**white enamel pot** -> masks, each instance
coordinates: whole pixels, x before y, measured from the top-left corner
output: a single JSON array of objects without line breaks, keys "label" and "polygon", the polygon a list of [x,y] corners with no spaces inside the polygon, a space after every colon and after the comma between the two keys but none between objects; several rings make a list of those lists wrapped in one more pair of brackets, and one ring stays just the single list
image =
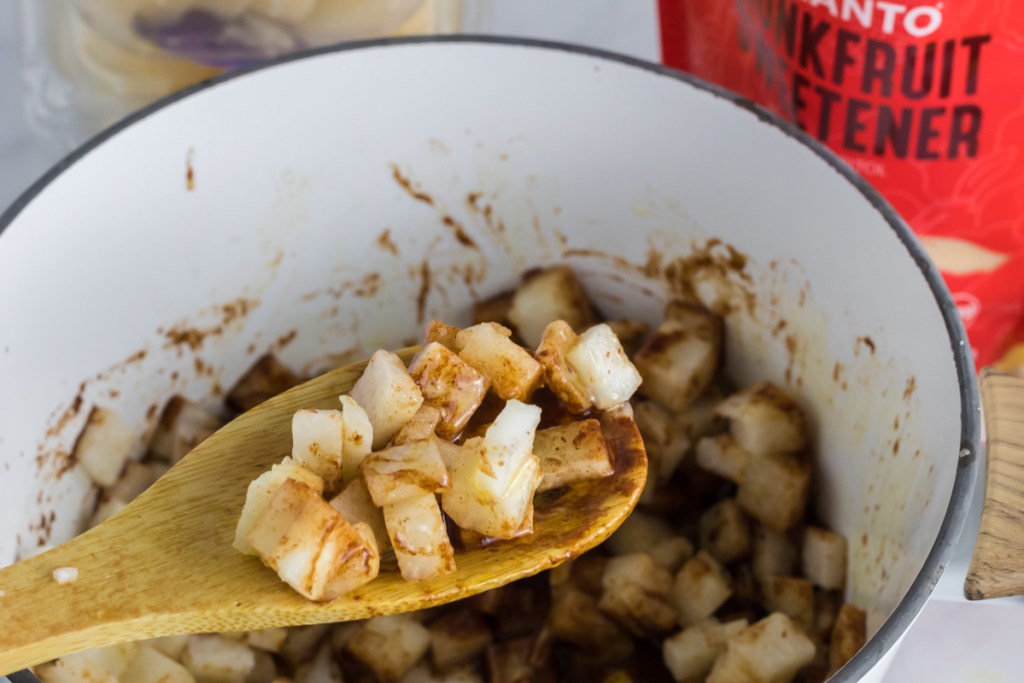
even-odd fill
[{"label": "white enamel pot", "polygon": [[729,304],[727,369],[740,383],[765,378],[789,386],[812,417],[818,471],[814,504],[822,519],[851,539],[849,598],[868,610],[870,641],[832,680],[880,680],[893,649],[929,596],[963,524],[976,468],[978,402],[972,365],[956,310],[939,276],[899,217],[880,196],[819,144],[744,100],[668,69],[590,50],[518,40],[457,38],[381,41],[326,49],[217,79],[152,106],[102,134],[53,169],[0,219],[0,565],[75,534],[92,504],[93,490],[67,455],[91,405],[110,405],[143,433],[152,427],[159,405],[174,392],[213,404],[259,354],[272,350],[297,371],[310,372],[375,348],[403,346],[433,317],[466,323],[471,302],[509,287],[531,266],[564,262],[574,266],[606,315],[656,322],[682,271],[701,278],[700,296]]}]

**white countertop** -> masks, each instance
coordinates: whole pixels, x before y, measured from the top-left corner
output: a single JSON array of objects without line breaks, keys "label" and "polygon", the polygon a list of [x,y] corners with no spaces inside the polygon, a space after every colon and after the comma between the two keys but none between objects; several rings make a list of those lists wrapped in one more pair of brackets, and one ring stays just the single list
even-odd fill
[{"label": "white countertop", "polygon": [[[1024,648],[1019,643],[1024,623],[1024,600],[1003,600],[981,605],[965,603],[958,598],[977,522],[976,517],[968,522],[968,531],[955,559],[936,590],[936,598],[929,602],[898,653],[885,683],[915,682],[1013,683],[1024,680]],[[530,36],[585,44],[655,60],[658,56],[655,0],[558,0],[557,4],[547,0],[474,0],[468,29],[475,32]],[[0,1],[0,212],[68,150],[31,132],[25,118],[19,59],[21,29],[14,1]]]}]

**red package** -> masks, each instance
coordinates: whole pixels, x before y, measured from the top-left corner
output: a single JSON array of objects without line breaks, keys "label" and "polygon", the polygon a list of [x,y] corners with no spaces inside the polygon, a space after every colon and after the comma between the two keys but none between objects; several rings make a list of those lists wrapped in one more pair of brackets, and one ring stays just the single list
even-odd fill
[{"label": "red package", "polygon": [[1024,2],[1016,0],[659,0],[663,62],[735,91],[770,108],[825,143],[881,191],[917,233],[933,260],[939,265],[959,307],[979,368],[999,360],[1012,344],[1024,342]]}]

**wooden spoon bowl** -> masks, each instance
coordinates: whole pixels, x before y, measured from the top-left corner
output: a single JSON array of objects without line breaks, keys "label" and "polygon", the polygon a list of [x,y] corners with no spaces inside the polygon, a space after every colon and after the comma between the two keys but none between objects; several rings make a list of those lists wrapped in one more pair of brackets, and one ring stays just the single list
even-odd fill
[{"label": "wooden spoon bowl", "polygon": [[[279,395],[235,419],[211,436],[116,516],[58,548],[0,570],[0,610],[4,624],[0,631],[0,672],[15,670],[84,649],[172,634],[226,632],[343,621],[421,609],[457,600],[543,571],[579,555],[606,539],[635,507],[647,477],[647,459],[640,436],[627,408],[601,418],[605,437],[616,462],[611,477],[574,483],[562,490],[537,495],[534,535],[469,549],[456,554],[457,572],[420,582],[405,582],[391,564],[374,580],[347,596],[326,604],[308,601],[286,585],[255,557],[242,555],[231,544],[249,482],[291,452],[291,418],[296,409],[337,407],[337,395],[347,393],[366,367],[366,361],[339,368]],[[58,567],[77,567],[78,580],[60,586],[51,574]],[[397,352],[407,363],[418,348]]]}]

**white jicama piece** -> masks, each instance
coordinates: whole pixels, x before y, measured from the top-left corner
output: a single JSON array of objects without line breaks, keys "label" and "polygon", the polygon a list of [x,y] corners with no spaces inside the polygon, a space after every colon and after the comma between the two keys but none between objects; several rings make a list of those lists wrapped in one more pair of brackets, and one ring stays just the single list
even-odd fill
[{"label": "white jicama piece", "polygon": [[726,650],[716,661],[708,680],[713,683],[735,680],[726,677],[719,671],[732,669],[744,673],[752,683],[774,683],[791,681],[798,671],[813,660],[815,653],[814,643],[787,616],[776,612],[747,628],[727,641]]},{"label": "white jicama piece", "polygon": [[804,575],[816,585],[828,590],[838,590],[845,587],[847,566],[847,542],[844,536],[821,527],[808,526],[804,531],[802,551],[802,567]]},{"label": "white jicama piece", "polygon": [[459,358],[486,377],[495,395],[505,400],[527,400],[538,387],[543,377],[541,365],[524,349],[509,338],[511,331],[495,323],[482,323],[460,331],[456,337]]},{"label": "white jicama piece", "polygon": [[430,645],[430,635],[428,630],[409,615],[401,614],[372,618],[366,621],[347,643],[346,648],[351,655],[371,669],[380,681],[397,681],[407,674],[425,655]]},{"label": "white jicama piece", "polygon": [[54,662],[37,668],[36,673],[44,683],[80,683],[84,681],[95,681],[99,683],[118,683],[121,675],[137,652],[138,646],[134,643],[126,643],[108,647],[91,649],[65,656]]},{"label": "white jicama piece", "polygon": [[163,653],[151,647],[140,645],[136,654],[118,678],[121,683],[195,683],[194,677],[186,668]]},{"label": "white jicama piece", "polygon": [[650,401],[644,401],[633,404],[635,422],[643,438],[645,450],[648,456],[650,476],[654,477],[656,486],[662,486],[669,481],[689,450],[691,443],[685,430],[677,418],[656,402]]},{"label": "white jicama piece", "polygon": [[129,459],[126,463],[117,482],[104,491],[109,498],[129,502],[138,496],[167,471],[168,465],[161,463],[149,463],[145,464]]},{"label": "white jicama piece", "polygon": [[189,637],[188,635],[176,635],[156,638],[140,641],[140,645],[144,644],[164,654],[175,661],[179,661],[182,653],[187,644]]},{"label": "white jicama piece", "polygon": [[358,478],[350,481],[340,493],[330,500],[330,505],[340,513],[350,524],[363,523],[368,525],[373,532],[379,550],[382,554],[391,547],[382,510],[374,504],[364,479]]},{"label": "white jicama piece", "polygon": [[258,518],[263,515],[273,495],[288,479],[292,479],[312,488],[319,494],[323,493],[324,483],[318,476],[307,470],[287,456],[279,463],[250,483],[248,487],[246,498],[236,529],[233,547],[244,554],[257,554],[247,539],[247,535]]},{"label": "white jicama piece", "polygon": [[655,563],[671,572],[675,572],[694,555],[693,544],[686,538],[677,534],[669,523],[663,519],[634,510],[606,542],[608,549],[615,555],[625,555],[641,552],[649,554]]},{"label": "white jicama piece", "polygon": [[299,464],[323,479],[325,489],[334,490],[342,480],[342,450],[344,427],[341,410],[323,410],[301,409],[294,413],[292,421],[292,458]]},{"label": "white jicama piece", "polygon": [[434,436],[441,418],[441,410],[425,402],[413,417],[402,427],[389,444],[391,446],[397,446],[430,439]]},{"label": "white jicama piece", "polygon": [[154,456],[171,464],[175,464],[221,426],[221,421],[217,416],[200,405],[181,396],[177,395],[172,397],[164,407],[157,426],[150,440],[149,449]]},{"label": "white jicama piece", "polygon": [[794,454],[774,453],[751,458],[743,472],[736,495],[736,500],[746,513],[771,528],[781,531],[788,529],[800,522],[805,512],[811,476],[810,462]]},{"label": "white jicama piece", "polygon": [[88,416],[86,424],[74,447],[72,456],[95,483],[105,487],[112,486],[117,480],[137,441],[137,434],[115,411],[101,407],[94,407]]},{"label": "white jicama piece", "polygon": [[755,457],[770,454],[800,451],[806,444],[806,429],[804,414],[793,399],[777,386],[766,382],[745,389],[734,394],[718,405],[716,413],[730,420],[730,431],[737,444]]},{"label": "white jicama piece", "polygon": [[255,655],[244,643],[226,638],[220,635],[192,635],[189,639],[182,655],[182,663],[195,677],[198,681],[215,681],[219,683],[244,683],[255,665]]},{"label": "white jicama piece", "polygon": [[437,433],[441,438],[450,439],[460,433],[484,399],[491,385],[488,378],[453,351],[438,342],[433,342],[426,345],[412,361],[409,371],[421,389],[426,403],[440,411]]},{"label": "white jicama piece", "polygon": [[540,270],[535,270],[524,275],[522,284],[514,292],[508,314],[509,321],[514,325],[521,338],[532,348],[538,347],[546,325],[556,320],[565,320],[573,330],[580,330],[590,326],[595,320],[593,306],[579,281],[569,266],[556,266]]},{"label": "white jicama piece", "polygon": [[698,523],[698,531],[699,545],[721,563],[728,564],[747,555],[751,547],[751,537],[748,520],[734,499],[726,498],[703,511]]},{"label": "white jicama piece", "polygon": [[245,641],[251,647],[270,652],[279,652],[287,639],[288,632],[286,628],[280,627],[250,631],[245,634]]},{"label": "white jicama piece", "polygon": [[533,451],[538,456],[543,476],[537,492],[559,487],[576,480],[599,478],[611,475],[614,468],[598,420],[589,419],[536,431]]},{"label": "white jicama piece", "polygon": [[364,460],[362,468],[367,487],[374,504],[380,507],[394,504],[411,497],[417,497],[425,493],[437,493],[447,488],[449,484],[448,474],[434,439],[391,447],[372,454]]},{"label": "white jicama piece", "polygon": [[298,592],[311,600],[332,600],[375,578],[379,569],[379,554],[372,530],[364,523],[350,524],[312,488],[289,479],[275,493],[262,516],[256,520],[248,535],[248,540],[264,562],[278,573],[279,577]]},{"label": "white jicama piece", "polygon": [[667,667],[677,681],[693,681],[702,680],[710,671],[716,659],[725,649],[727,640],[743,631],[749,625],[745,619],[721,623],[713,618],[690,626],[664,641],[663,646],[663,657]]},{"label": "white jicama piece", "polygon": [[646,634],[667,632],[677,623],[678,612],[667,600],[667,595],[673,584],[672,574],[656,564],[646,552],[612,557],[607,563],[602,578],[602,592],[599,604],[600,610],[612,616],[624,627],[636,636],[642,636]]},{"label": "white jicama piece", "polygon": [[60,585],[66,585],[71,584],[77,581],[79,574],[77,567],[58,567],[53,570],[52,574],[54,581]]},{"label": "white jicama piece", "polygon": [[436,667],[441,670],[448,670],[455,667],[469,664],[491,644],[493,637],[489,627],[480,614],[472,609],[461,609],[447,613],[438,619],[431,622],[429,628],[431,639],[431,656]]},{"label": "white jicama piece", "polygon": [[378,350],[373,354],[364,371],[351,390],[350,395],[365,411],[373,428],[372,448],[377,449],[386,445],[409,419],[416,414],[424,400],[420,389],[398,356],[385,350]]},{"label": "white jicama piece", "polygon": [[418,496],[406,498],[384,507],[384,518],[403,580],[414,581],[430,578],[452,572],[456,569],[454,551],[447,534],[446,526],[435,496],[430,493],[422,493]]},{"label": "white jicama piece", "polygon": [[627,356],[615,334],[607,324],[601,324],[588,328],[579,338],[578,342],[567,352],[566,358],[596,408],[606,410],[629,400],[640,386],[642,381],[640,373]]},{"label": "white jicama piece", "polygon": [[732,580],[729,574],[711,555],[704,551],[700,551],[683,566],[675,578],[669,597],[679,611],[680,623],[684,627],[698,622],[712,615],[732,594]]},{"label": "white jicama piece", "polygon": [[313,659],[304,663],[297,668],[294,678],[295,683],[343,683],[341,670],[333,655],[330,643],[328,642],[322,645]]},{"label": "white jicama piece", "polygon": [[545,385],[556,395],[570,413],[579,414],[592,408],[592,402],[576,372],[567,359],[568,352],[575,346],[579,338],[570,325],[563,320],[556,320],[548,325],[544,330],[535,356],[542,367]]},{"label": "white jicama piece", "polygon": [[526,404],[516,400],[510,400],[487,429],[480,450],[483,462],[482,468],[474,478],[474,482],[480,490],[495,496],[504,495],[521,468],[532,456],[536,431],[540,421],[541,410],[538,406]]},{"label": "white jicama piece", "polygon": [[122,510],[128,504],[123,500],[116,498],[103,497],[98,504],[91,518],[87,525],[90,529],[100,524]]},{"label": "white jicama piece", "polygon": [[361,464],[365,457],[371,453],[373,441],[373,427],[365,410],[351,396],[343,395],[339,397],[342,408],[342,415],[344,426],[342,457],[342,472],[344,481],[348,482],[359,476]]},{"label": "white jicama piece", "polygon": [[730,434],[719,434],[721,435],[704,437],[697,444],[695,451],[696,464],[703,469],[735,483],[739,482],[742,478],[750,458],[750,454],[738,445]]},{"label": "white jicama piece", "polygon": [[788,616],[808,633],[812,632],[814,624],[814,587],[811,582],[803,578],[787,576],[776,576],[768,578],[761,583],[762,603],[768,612],[780,612]]}]

